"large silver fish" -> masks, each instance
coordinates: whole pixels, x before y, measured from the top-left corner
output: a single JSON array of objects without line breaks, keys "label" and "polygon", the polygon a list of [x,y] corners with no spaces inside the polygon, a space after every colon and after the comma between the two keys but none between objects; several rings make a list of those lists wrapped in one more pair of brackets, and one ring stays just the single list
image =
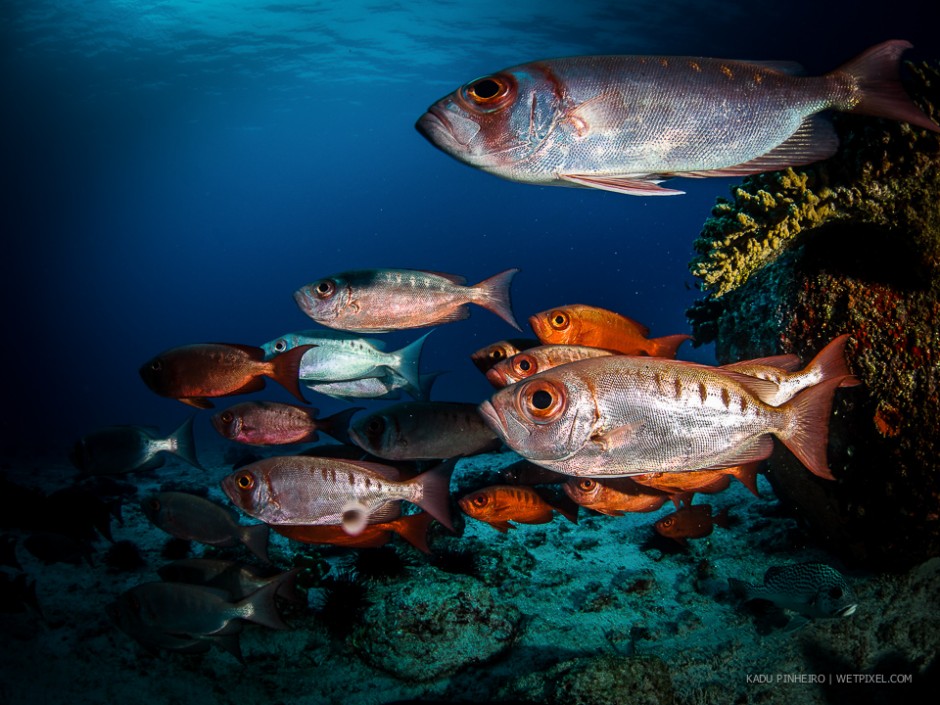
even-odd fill
[{"label": "large silver fish", "polygon": [[835,71],[820,77],[799,76],[799,65],[779,62],[755,62],[679,56],[585,56],[536,61],[476,79],[432,105],[416,124],[419,131],[440,150],[469,165],[510,180],[533,184],[588,187],[635,195],[670,195],[683,193],[657,185],[671,176],[737,176],[781,169],[829,158],[838,148],[838,139],[830,123],[818,113],[829,109],[886,117],[936,131],[940,130],[906,95],[898,78],[900,55],[912,45],[904,41],[888,41],[873,47]]},{"label": "large silver fish", "polygon": [[381,464],[308,456],[283,456],[261,460],[243,467],[222,480],[222,488],[235,505],[251,516],[271,525],[342,525],[349,535],[357,535],[370,523],[380,523],[396,516],[397,507],[389,504],[405,500],[418,505],[447,527],[452,529],[449,511],[449,482],[454,463],[445,463],[410,480],[398,481],[398,470]]},{"label": "large silver fish", "polygon": [[481,413],[505,442],[519,454],[544,467],[575,476],[590,477],[628,476],[648,472],[681,472],[728,467],[757,461],[768,457],[773,449],[771,435],[778,437],[814,474],[832,480],[826,458],[829,417],[834,389],[845,380],[839,376],[809,387],[778,408],[761,400],[778,392],[776,383],[709,366],[649,357],[612,356],[575,361],[543,372],[501,390],[481,406]]}]

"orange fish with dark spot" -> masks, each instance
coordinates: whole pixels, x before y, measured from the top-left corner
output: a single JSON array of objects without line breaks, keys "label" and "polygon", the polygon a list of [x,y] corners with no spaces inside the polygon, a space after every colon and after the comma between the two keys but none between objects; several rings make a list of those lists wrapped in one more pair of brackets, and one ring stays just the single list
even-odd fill
[{"label": "orange fish with dark spot", "polygon": [[386,544],[394,532],[424,553],[430,553],[426,538],[427,529],[433,517],[426,512],[419,512],[389,521],[375,524],[367,524],[361,533],[354,536],[346,532],[342,525],[270,525],[276,532],[296,541],[313,544],[328,544],[337,546],[357,548],[378,547]]},{"label": "orange fish with dark spot", "polygon": [[609,310],[581,304],[575,304],[550,309],[530,317],[529,322],[536,335],[543,344],[568,345],[579,345],[609,350],[628,355],[643,355],[673,359],[681,342],[691,339],[690,335],[680,334],[650,339],[648,328],[633,320]]},{"label": "orange fish with dark spot", "polygon": [[552,498],[550,494],[528,486],[493,485],[467,495],[460,499],[458,503],[464,513],[473,518],[487,523],[503,533],[514,527],[509,522],[532,524],[541,524],[550,522],[553,517],[553,511],[557,511],[576,524],[578,507]]},{"label": "orange fish with dark spot", "polygon": [[669,497],[665,492],[643,486],[626,477],[601,480],[586,477],[582,478],[573,477],[569,479],[564,486],[564,491],[577,505],[611,516],[619,516],[627,512],[651,512],[660,508]]},{"label": "orange fish with dark spot", "polygon": [[684,546],[688,546],[687,538],[701,538],[711,534],[715,525],[725,528],[729,527],[728,516],[728,508],[724,509],[717,514],[712,516],[712,505],[704,504],[684,507],[672,514],[656,521],[654,525],[655,530],[662,536],[673,539]]},{"label": "orange fish with dark spot", "polygon": [[153,358],[140,368],[140,375],[149,388],[160,396],[173,398],[200,409],[214,408],[208,398],[256,392],[265,388],[265,376],[277,381],[301,401],[307,403],[299,388],[299,369],[301,358],[313,345],[298,346],[267,361],[263,348],[238,344],[218,343],[202,343],[182,346],[170,349]]}]

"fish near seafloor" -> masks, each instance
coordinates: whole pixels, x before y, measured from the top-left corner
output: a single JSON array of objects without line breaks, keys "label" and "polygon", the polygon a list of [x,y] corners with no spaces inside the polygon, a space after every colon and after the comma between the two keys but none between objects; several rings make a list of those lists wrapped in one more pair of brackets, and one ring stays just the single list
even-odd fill
[{"label": "fish near seafloor", "polygon": [[509,522],[532,524],[543,524],[552,521],[555,511],[560,513],[573,523],[577,523],[578,506],[562,498],[555,498],[549,493],[528,486],[494,485],[470,493],[457,501],[464,513],[473,518],[489,524],[504,534],[514,526]]},{"label": "fish near seafloor", "polygon": [[765,459],[773,451],[772,435],[778,437],[812,473],[827,479],[834,479],[827,465],[828,422],[835,390],[844,379],[832,378],[802,391],[781,407],[764,404],[762,397],[777,392],[775,383],[700,364],[649,357],[613,356],[573,361],[497,391],[480,409],[485,419],[511,449],[528,459],[550,469],[580,477],[610,477],[642,474],[654,469],[659,472],[682,472],[730,467]]},{"label": "fish near seafloor", "polygon": [[900,55],[912,45],[894,39],[875,46],[831,73],[817,77],[799,76],[800,67],[794,63],[741,61],[679,56],[581,56],[540,61],[509,68],[473,81],[435,103],[417,122],[417,129],[435,146],[461,162],[509,180],[533,184],[587,187],[634,195],[671,195],[683,193],[657,185],[668,177],[740,176],[811,163],[834,155],[839,137],[821,111],[834,110],[890,118],[935,131],[940,130],[907,96],[899,80]]},{"label": "fish near seafloor", "polygon": [[620,516],[626,512],[641,513],[656,511],[670,498],[665,492],[642,486],[627,477],[603,479],[585,478],[569,478],[563,487],[566,494],[578,505],[611,516]]},{"label": "fish near seafloor", "polygon": [[465,286],[465,279],[457,275],[406,269],[375,269],[347,271],[322,278],[297,290],[293,295],[298,305],[310,318],[329,328],[357,332],[381,332],[429,326],[466,319],[470,314],[468,303],[473,303],[490,310],[518,330],[511,308],[509,286],[518,269],[509,269],[472,286]]},{"label": "fish near seafloor", "polygon": [[729,578],[729,588],[747,601],[755,599],[768,600],[783,609],[794,611],[805,617],[814,618],[841,618],[850,616],[856,611],[858,603],[855,593],[840,573],[829,565],[817,563],[803,563],[784,566],[773,566],[766,571],[763,585],[755,586],[734,578]]},{"label": "fish near seafloor", "polygon": [[194,467],[203,469],[196,458],[192,416],[168,436],[163,437],[154,429],[131,425],[102,428],[84,436],[76,442],[69,456],[73,464],[85,475],[99,475],[116,474],[150,470],[163,466],[167,455],[174,455]]},{"label": "fish near seafloor", "polygon": [[213,415],[211,422],[220,435],[233,441],[251,445],[275,445],[318,441],[321,430],[341,443],[349,443],[347,431],[351,416],[363,407],[354,407],[324,418],[317,418],[318,409],[279,402],[255,401],[237,404]]},{"label": "fish near seafloor", "polygon": [[715,525],[728,529],[728,509],[726,508],[713,515],[711,505],[704,504],[682,507],[672,514],[657,520],[654,525],[656,532],[662,536],[673,539],[684,546],[688,546],[687,539],[692,538],[702,538],[711,534]]},{"label": "fish near seafloor", "polygon": [[421,507],[446,527],[453,530],[449,509],[449,481],[455,462],[446,462],[410,480],[399,482],[397,469],[375,463],[306,456],[284,456],[264,459],[243,467],[222,480],[222,489],[235,505],[251,516],[271,525],[340,525],[351,535],[359,534],[371,523],[380,523],[396,516],[389,516],[388,511],[398,512],[393,504],[404,499]]},{"label": "fish near seafloor", "polygon": [[158,492],[144,498],[141,502],[141,510],[153,524],[174,537],[220,547],[232,547],[241,543],[266,563],[270,562],[267,553],[269,527],[262,525],[241,525],[233,511],[200,496],[183,492]]},{"label": "fish near seafloor", "polygon": [[356,419],[349,428],[350,440],[364,450],[378,457],[389,460],[429,460],[473,455],[496,450],[500,445],[498,437],[480,415],[476,404],[457,402],[421,402],[416,401],[394,404]]},{"label": "fish near seafloor", "polygon": [[237,344],[219,343],[185,345],[170,349],[153,358],[140,368],[140,375],[149,388],[160,396],[169,397],[198,408],[214,408],[208,398],[255,392],[265,388],[265,375],[276,380],[302,402],[307,403],[300,390],[298,376],[301,359],[310,346],[299,346],[266,362],[262,348]]},{"label": "fish near seafloor", "polygon": [[535,314],[529,318],[530,325],[541,342],[546,345],[577,345],[598,348],[628,355],[647,355],[656,357],[675,358],[679,346],[692,337],[686,333],[648,339],[649,329],[636,321],[617,313],[602,308],[580,304],[574,304],[555,308]]}]

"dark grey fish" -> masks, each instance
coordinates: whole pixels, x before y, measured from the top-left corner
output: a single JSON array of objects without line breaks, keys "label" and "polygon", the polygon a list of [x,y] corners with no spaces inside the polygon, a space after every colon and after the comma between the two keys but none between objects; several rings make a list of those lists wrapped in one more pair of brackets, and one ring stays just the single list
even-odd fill
[{"label": "dark grey fish", "polygon": [[163,581],[197,585],[224,590],[235,600],[240,600],[272,582],[279,583],[278,595],[294,602],[307,603],[297,590],[296,585],[297,568],[268,577],[262,577],[249,567],[233,561],[201,558],[188,558],[174,561],[159,568],[158,573]]},{"label": "dark grey fish", "polygon": [[265,562],[270,562],[267,553],[269,528],[265,524],[251,525],[240,525],[235,511],[193,494],[178,492],[160,492],[146,497],[141,503],[141,509],[151,522],[159,528],[176,537],[218,547],[232,547],[241,543]]},{"label": "dark grey fish", "polygon": [[856,595],[841,573],[828,565],[819,563],[804,563],[771,567],[765,573],[763,585],[755,586],[733,578],[729,578],[729,586],[746,600],[759,599],[768,600],[781,608],[793,611],[810,618],[837,618],[848,617],[856,611],[858,604]]},{"label": "dark grey fish", "polygon": [[108,427],[92,432],[77,441],[70,454],[71,462],[85,474],[94,475],[116,474],[156,469],[164,465],[167,454],[176,456],[196,468],[203,469],[196,458],[192,416],[168,436],[163,437],[153,428],[129,425]]}]

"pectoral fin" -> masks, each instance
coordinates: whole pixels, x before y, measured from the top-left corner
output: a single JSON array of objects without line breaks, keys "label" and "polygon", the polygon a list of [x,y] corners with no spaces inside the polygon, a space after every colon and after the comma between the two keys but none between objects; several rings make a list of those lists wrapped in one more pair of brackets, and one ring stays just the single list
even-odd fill
[{"label": "pectoral fin", "polygon": [[662,196],[681,195],[686,192],[661,187],[657,184],[662,180],[645,179],[636,176],[626,177],[566,174],[560,174],[560,178],[580,186],[630,195],[653,196]]},{"label": "pectoral fin", "polygon": [[644,421],[631,424],[627,424],[607,430],[602,430],[597,432],[591,436],[591,441],[596,445],[600,446],[602,452],[607,452],[613,448],[629,444],[635,437],[639,430],[645,425]]}]

